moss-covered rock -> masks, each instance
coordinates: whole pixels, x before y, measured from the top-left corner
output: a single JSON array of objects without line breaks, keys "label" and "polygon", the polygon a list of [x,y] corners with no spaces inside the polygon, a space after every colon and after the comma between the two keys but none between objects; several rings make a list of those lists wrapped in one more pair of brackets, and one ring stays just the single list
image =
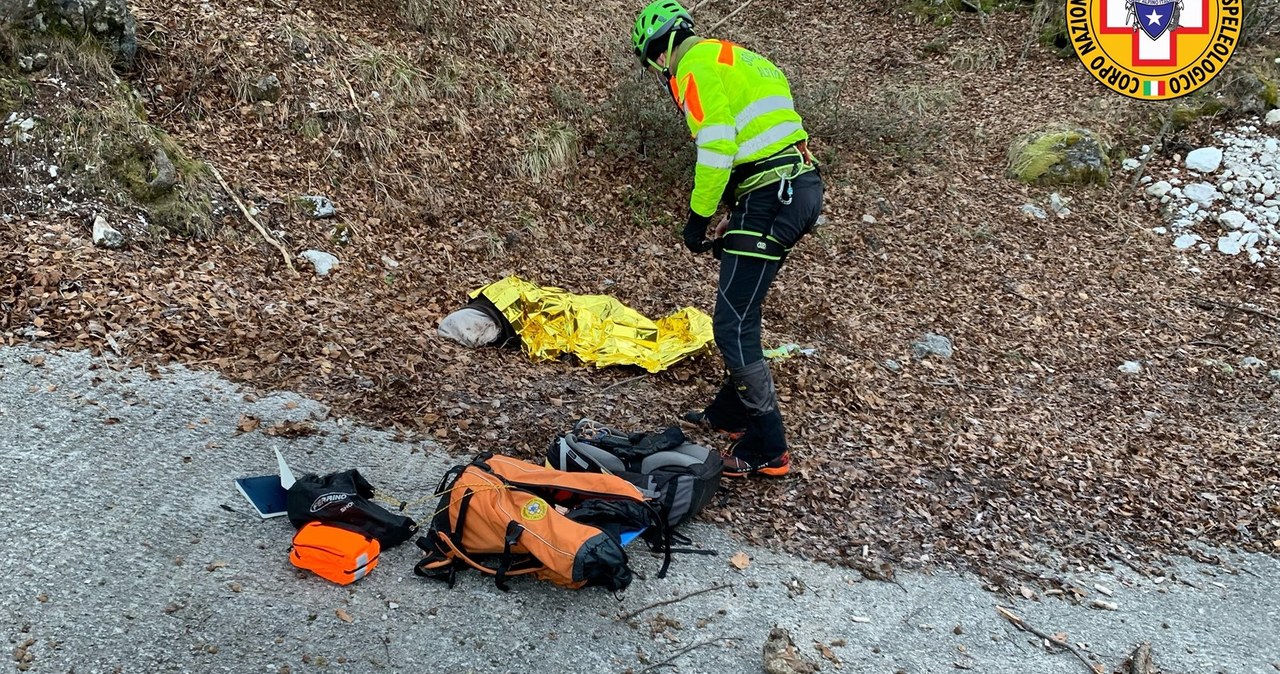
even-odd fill
[{"label": "moss-covered rock", "polygon": [[1007,174],[1027,184],[1048,185],[1071,184],[1103,184],[1109,180],[1111,173],[1111,160],[1107,143],[1094,132],[1080,127],[1062,130],[1053,130],[1031,134],[1015,140],[1009,149]]}]

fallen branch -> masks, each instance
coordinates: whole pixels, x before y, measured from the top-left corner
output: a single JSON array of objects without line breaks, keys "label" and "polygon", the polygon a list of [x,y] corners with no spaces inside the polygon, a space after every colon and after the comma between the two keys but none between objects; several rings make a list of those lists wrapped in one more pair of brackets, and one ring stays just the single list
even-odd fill
[{"label": "fallen branch", "polygon": [[738,13],[752,4],[753,0],[746,0],[742,4],[705,31],[706,34],[712,34],[716,29]]},{"label": "fallen branch", "polygon": [[1214,299],[1197,296],[1192,299],[1192,303],[1198,307],[1203,309],[1220,308],[1236,311],[1258,316],[1280,323],[1280,316],[1275,315],[1260,309],[1257,309],[1240,304],[1233,304]]},{"label": "fallen branch", "polygon": [[1161,140],[1171,127],[1173,115],[1166,113],[1162,127],[1153,140],[1150,151],[1146,153],[1135,170],[1129,185],[1129,191],[1131,192],[1137,187],[1144,172],[1149,159],[1155,152],[1155,147]]},{"label": "fallen branch", "polygon": [[1031,633],[1044,640],[1055,645],[1068,650],[1073,654],[1095,674],[1100,674],[1106,669],[1088,660],[1080,650],[1068,642],[1045,633],[1028,624],[1020,617],[1003,607],[996,606],[998,613],[1016,627],[1021,630]]},{"label": "fallen branch", "polygon": [[727,588],[732,588],[734,584],[717,584],[682,595],[672,599],[656,602],[630,612],[620,615],[617,620],[624,622],[647,610],[675,603],[702,594]]},{"label": "fallen branch", "polygon": [[242,201],[237,197],[223,178],[215,166],[208,164],[210,170],[215,178],[245,217],[257,229],[267,242],[277,248],[280,252],[288,269],[296,276],[298,273],[293,264],[291,256],[285,247],[271,236],[266,230],[250,213]]},{"label": "fallen branch", "polygon": [[640,375],[632,377],[608,386],[601,390],[601,393],[606,393],[614,389],[647,377],[649,373],[646,372]]},{"label": "fallen branch", "polygon": [[710,645],[726,640],[726,636],[720,636],[699,642],[680,650],[661,662],[649,666],[639,672],[639,674],[644,674],[665,666],[672,666],[672,662],[677,658],[696,649]]}]

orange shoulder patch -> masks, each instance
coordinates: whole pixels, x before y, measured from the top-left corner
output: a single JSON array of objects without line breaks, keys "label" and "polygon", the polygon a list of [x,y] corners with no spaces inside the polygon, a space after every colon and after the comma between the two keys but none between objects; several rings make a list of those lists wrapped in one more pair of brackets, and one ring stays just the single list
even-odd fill
[{"label": "orange shoulder patch", "polygon": [[723,39],[720,43],[721,46],[718,59],[718,63],[729,66],[733,66],[735,61],[734,54],[734,43]]},{"label": "orange shoulder patch", "polygon": [[704,113],[698,92],[697,84],[692,74],[686,77],[682,88],[681,101],[685,111],[695,122],[701,123],[704,119]]}]

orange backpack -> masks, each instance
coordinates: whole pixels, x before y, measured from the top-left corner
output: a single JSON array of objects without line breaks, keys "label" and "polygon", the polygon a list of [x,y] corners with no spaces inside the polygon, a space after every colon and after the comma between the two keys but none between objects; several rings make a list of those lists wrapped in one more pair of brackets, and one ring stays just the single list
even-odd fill
[{"label": "orange backpack", "polygon": [[376,538],[339,526],[313,521],[304,525],[294,536],[289,559],[296,567],[309,570],[324,578],[341,585],[347,585],[365,576],[377,566],[380,553],[380,544]]},{"label": "orange backpack", "polygon": [[[628,587],[632,576],[621,541],[621,534],[647,528],[646,539],[653,540],[665,533],[665,522],[637,487],[618,477],[606,474],[561,472],[505,456],[482,454],[469,465],[457,466],[447,472],[437,491],[442,496],[428,533],[416,542],[427,554],[414,568],[417,575],[454,582],[457,569],[469,567],[494,576],[498,588],[507,591],[507,577],[529,574],[567,588],[601,586],[616,591]],[[658,576],[665,576],[666,562]]]}]

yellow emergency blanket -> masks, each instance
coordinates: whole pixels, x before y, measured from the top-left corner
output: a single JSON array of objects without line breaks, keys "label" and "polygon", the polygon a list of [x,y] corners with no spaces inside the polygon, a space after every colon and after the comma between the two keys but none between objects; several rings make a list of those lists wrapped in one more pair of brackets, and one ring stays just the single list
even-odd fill
[{"label": "yellow emergency blanket", "polygon": [[708,315],[692,307],[687,307],[655,322],[611,297],[603,295],[576,295],[556,287],[539,287],[513,275],[472,292],[472,298],[482,294],[502,312],[522,341],[524,351],[536,361],[555,359],[566,353],[573,354],[583,361],[601,367],[612,365],[637,365],[652,373],[663,370],[681,359],[702,349],[713,340],[712,322]]}]

